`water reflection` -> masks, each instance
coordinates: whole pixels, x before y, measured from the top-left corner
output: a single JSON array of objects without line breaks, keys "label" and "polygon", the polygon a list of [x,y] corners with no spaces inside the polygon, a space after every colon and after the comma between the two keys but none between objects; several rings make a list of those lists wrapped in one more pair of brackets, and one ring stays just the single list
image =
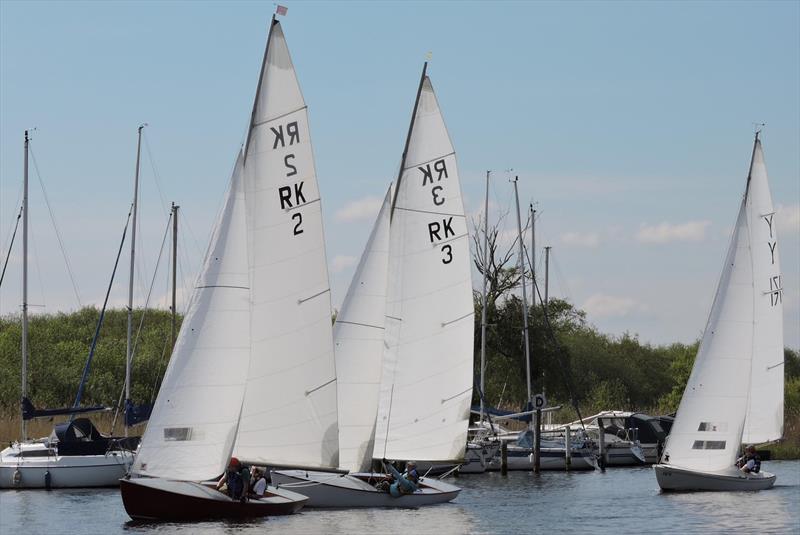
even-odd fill
[{"label": "water reflection", "polygon": [[118,490],[0,491],[0,533],[47,533],[54,532],[92,534],[122,533],[229,534],[297,533],[364,534],[453,534],[518,533],[549,530],[591,532],[632,533],[650,532],[667,533],[726,532],[771,533],[798,532],[800,513],[800,461],[770,463],[766,469],[778,475],[778,484],[772,490],[749,493],[660,493],[652,468],[610,469],[605,472],[543,473],[513,472],[506,476],[495,473],[459,477],[453,481],[464,489],[454,503],[418,509],[308,510],[292,516],[231,522],[213,521],[198,523],[133,523],[124,511]]}]

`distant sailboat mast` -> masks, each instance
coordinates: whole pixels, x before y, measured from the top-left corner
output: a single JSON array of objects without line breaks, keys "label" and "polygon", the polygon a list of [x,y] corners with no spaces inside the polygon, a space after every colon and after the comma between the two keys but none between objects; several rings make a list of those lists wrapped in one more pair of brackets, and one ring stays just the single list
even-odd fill
[{"label": "distant sailboat mast", "polygon": [[481,328],[481,350],[480,373],[480,422],[484,422],[485,408],[485,403],[484,399],[485,393],[486,350],[487,305],[487,294],[488,272],[489,259],[488,244],[488,210],[489,188],[490,171],[486,171],[486,190],[484,212],[484,239],[483,262],[483,278],[482,301]]},{"label": "distant sailboat mast", "polygon": [[[530,350],[529,341],[527,296],[525,278],[525,259],[521,219],[519,204],[518,187],[518,177],[515,177],[513,181],[515,194],[518,229],[519,253],[519,259],[518,263],[520,272],[520,277],[522,288],[523,328],[523,338],[525,351],[526,371],[527,399],[526,402],[526,412],[532,399]],[[528,427],[532,427],[532,419]]]},{"label": "distant sailboat mast", "polygon": [[130,384],[132,353],[133,313],[133,299],[135,267],[135,254],[137,223],[138,198],[142,129],[147,125],[143,124],[138,127],[137,151],[135,171],[131,240],[129,284],[127,311],[126,365],[125,370],[125,394],[124,411],[126,416],[125,421],[125,436],[128,436],[127,414],[132,405]]},{"label": "distant sailboat mast", "polygon": [[[24,133],[24,170],[23,193],[23,272],[22,305],[22,338],[21,342],[22,364],[22,379],[21,392],[23,400],[27,399],[27,391],[28,337],[28,304],[27,300],[28,284],[28,225],[29,221],[28,176],[29,138],[27,129]],[[21,426],[22,442],[27,441],[27,421],[23,415]]]}]

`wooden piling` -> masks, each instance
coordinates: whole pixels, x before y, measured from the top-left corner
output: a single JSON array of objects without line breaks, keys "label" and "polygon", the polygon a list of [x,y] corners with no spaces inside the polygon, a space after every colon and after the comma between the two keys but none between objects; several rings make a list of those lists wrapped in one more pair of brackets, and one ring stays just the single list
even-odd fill
[{"label": "wooden piling", "polygon": [[503,441],[501,444],[501,475],[507,475],[508,469],[508,449],[507,442]]},{"label": "wooden piling", "polygon": [[571,447],[570,426],[565,426],[565,467],[566,471],[569,471],[571,467]]}]

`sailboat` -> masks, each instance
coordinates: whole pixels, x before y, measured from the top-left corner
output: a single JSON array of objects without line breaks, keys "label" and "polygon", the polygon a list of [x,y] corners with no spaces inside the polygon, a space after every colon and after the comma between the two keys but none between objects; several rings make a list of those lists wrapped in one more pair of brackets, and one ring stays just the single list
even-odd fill
[{"label": "sailboat", "polygon": [[672,428],[665,445],[660,464],[654,466],[659,486],[664,490],[760,490],[770,488],[777,478],[769,472],[743,473],[734,464],[743,443],[762,443],[778,440],[783,434],[783,351],[782,286],[773,206],[761,142],[756,133],[745,191],[706,328]]},{"label": "sailboat", "polygon": [[171,519],[230,518],[293,513],[302,507],[308,498],[292,491],[268,487],[264,497],[239,503],[214,488],[232,456],[245,465],[335,469],[338,449],[336,395],[329,288],[319,195],[309,134],[307,111],[280,23],[273,16],[245,146],[237,157],[228,191],[189,307],[129,479],[121,480],[122,501],[130,517],[137,519]]},{"label": "sailboat", "polygon": [[[133,462],[133,452],[121,445],[117,438],[102,435],[87,418],[73,418],[77,415],[105,409],[102,407],[83,407],[79,405],[80,393],[73,407],[53,409],[37,409],[28,397],[28,231],[29,221],[28,174],[29,136],[25,130],[24,139],[24,160],[23,205],[21,213],[23,217],[23,256],[21,370],[21,414],[22,418],[21,440],[0,451],[0,488],[56,488],[117,486],[119,478],[125,474]],[[29,441],[27,425],[32,418],[72,415],[69,421],[55,425],[51,436]],[[79,391],[84,387],[85,373]]]},{"label": "sailboat", "polygon": [[339,402],[340,468],[351,471],[346,475],[299,470],[274,470],[270,476],[278,488],[297,488],[309,498],[309,507],[415,507],[454,500],[461,489],[438,479],[422,477],[416,492],[396,498],[375,488],[375,483],[385,476],[368,471],[374,460],[390,459],[454,465],[464,461],[472,386],[473,346],[473,309],[468,236],[455,155],[425,64],[422,72],[397,181],[386,196],[336,323],[335,336]]}]

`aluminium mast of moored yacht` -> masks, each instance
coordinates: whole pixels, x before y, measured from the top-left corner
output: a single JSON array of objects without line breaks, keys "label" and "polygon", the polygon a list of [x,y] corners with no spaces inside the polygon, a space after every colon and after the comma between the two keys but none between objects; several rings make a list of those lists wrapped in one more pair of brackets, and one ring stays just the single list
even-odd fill
[{"label": "aluminium mast of moored yacht", "polygon": [[137,151],[135,169],[131,237],[129,283],[128,292],[127,315],[126,350],[125,381],[124,422],[124,428],[125,436],[128,436],[128,422],[129,412],[132,408],[130,376],[131,377],[132,354],[133,312],[134,283],[135,273],[135,257],[137,226],[138,200],[140,165],[142,131],[146,124],[140,124],[137,130]]},{"label": "aluminium mast of moored yacht", "polygon": [[490,171],[486,171],[486,188],[484,208],[484,240],[483,263],[482,305],[481,318],[481,347],[480,370],[480,423],[482,424],[484,420],[485,410],[485,382],[486,360],[486,338],[487,316],[487,293],[489,256],[488,247],[488,208]]},{"label": "aluminium mast of moored yacht", "polygon": [[[29,201],[28,197],[29,191],[29,166],[28,162],[29,156],[29,135],[27,130],[25,130],[24,137],[24,166],[23,189],[23,273],[22,304],[22,323],[21,344],[22,362],[21,373],[22,379],[21,390],[22,400],[27,400],[27,378],[28,352],[28,305],[27,301],[28,283],[28,235],[29,213]],[[24,416],[24,404],[21,422],[21,441],[26,442],[28,438],[27,435],[27,421]]]}]

